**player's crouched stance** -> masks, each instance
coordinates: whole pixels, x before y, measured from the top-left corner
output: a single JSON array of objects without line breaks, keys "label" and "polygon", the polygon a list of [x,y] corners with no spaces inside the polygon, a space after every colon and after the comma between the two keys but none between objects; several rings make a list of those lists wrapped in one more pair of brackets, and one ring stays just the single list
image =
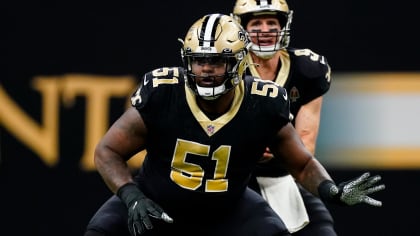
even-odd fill
[{"label": "player's crouched stance", "polygon": [[[267,82],[242,74],[246,66],[245,58],[249,45],[249,36],[238,23],[228,16],[220,14],[209,14],[196,21],[188,31],[181,51],[184,67],[160,68],[146,74],[131,100],[133,107],[128,109],[111,127],[99,143],[95,151],[95,165],[110,190],[115,193],[96,213],[89,223],[85,236],[102,235],[163,235],[254,236],[289,235],[284,223],[260,195],[247,188],[249,178],[267,145],[276,157],[282,158],[288,171],[306,188],[323,199],[351,205],[363,202],[378,206],[382,203],[368,197],[368,194],[384,189],[384,185],[376,185],[380,178],[366,175],[344,184],[335,185],[328,173],[305,148],[289,120],[289,103],[286,91],[272,82]],[[146,148],[147,155],[137,175],[133,178],[126,162],[136,153]]]}]

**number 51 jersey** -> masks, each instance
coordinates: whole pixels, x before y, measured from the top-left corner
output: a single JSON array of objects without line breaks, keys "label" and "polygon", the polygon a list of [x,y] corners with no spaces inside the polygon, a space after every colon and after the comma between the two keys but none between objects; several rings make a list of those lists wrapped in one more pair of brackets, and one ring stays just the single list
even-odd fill
[{"label": "number 51 jersey", "polygon": [[226,113],[214,119],[210,119],[197,105],[195,96],[187,84],[183,68],[179,67],[164,67],[152,71],[145,74],[138,88],[131,98],[132,104],[140,113],[148,130],[146,145],[147,155],[137,178],[141,187],[150,198],[158,202],[167,202],[193,204],[207,198],[213,201],[234,199],[241,194],[248,184],[249,177],[257,162],[277,131],[289,122],[289,101],[285,90],[271,81],[264,81],[247,75],[235,88],[235,96],[230,108]]}]

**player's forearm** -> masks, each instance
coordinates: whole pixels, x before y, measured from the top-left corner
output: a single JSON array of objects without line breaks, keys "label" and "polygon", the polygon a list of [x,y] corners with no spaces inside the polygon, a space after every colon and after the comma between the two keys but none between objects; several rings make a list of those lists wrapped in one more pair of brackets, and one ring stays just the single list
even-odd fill
[{"label": "player's forearm", "polygon": [[318,186],[325,180],[332,180],[330,176],[323,166],[314,158],[311,158],[306,164],[304,168],[301,172],[294,176],[297,182],[299,182],[302,186],[313,194],[317,196],[319,196],[318,191]]},{"label": "player's forearm", "polygon": [[[317,140],[319,124],[314,121],[311,121],[314,123],[310,124],[306,124],[304,125],[300,124],[296,124],[296,129],[304,145],[309,152],[313,155],[315,155],[316,144]],[[309,122],[310,121],[306,122],[309,123]]]},{"label": "player's forearm", "polygon": [[104,147],[98,147],[95,151],[95,165],[99,173],[110,190],[115,194],[119,188],[125,184],[129,182],[133,182],[131,171],[126,163],[123,158],[119,156],[111,150]]},{"label": "player's forearm", "polygon": [[316,141],[316,134],[310,133],[306,133],[308,134],[301,134],[301,139],[305,146],[312,155],[315,155]]},{"label": "player's forearm", "polygon": [[319,129],[321,113],[322,101],[322,97],[318,97],[307,104],[302,106],[299,111],[295,119],[295,127],[305,146],[314,156],[315,154],[316,142],[317,140]]}]

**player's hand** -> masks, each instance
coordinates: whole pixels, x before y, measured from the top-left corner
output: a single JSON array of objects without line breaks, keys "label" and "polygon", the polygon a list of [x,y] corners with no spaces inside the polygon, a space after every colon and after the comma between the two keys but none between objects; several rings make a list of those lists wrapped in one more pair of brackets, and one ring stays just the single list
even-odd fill
[{"label": "player's hand", "polygon": [[123,186],[118,190],[117,194],[123,201],[126,205],[128,209],[128,226],[131,236],[137,236],[142,235],[145,231],[153,228],[153,226],[150,217],[162,220],[168,223],[172,223],[173,219],[166,214],[160,206],[150,199],[145,196],[141,191],[134,183],[130,183]]},{"label": "player's hand", "polygon": [[382,178],[378,175],[370,177],[370,173],[367,172],[359,177],[352,180],[346,182],[340,183],[336,189],[331,190],[336,193],[339,197],[341,201],[348,205],[354,205],[360,203],[366,203],[366,204],[378,207],[382,206],[382,202],[374,199],[367,195],[386,189],[384,184],[377,184]]},{"label": "player's hand", "polygon": [[[385,184],[377,184],[382,178],[378,175],[370,177],[370,173],[367,172],[358,177],[352,180],[341,183],[337,186],[333,183],[331,181],[323,183],[325,187],[319,187],[321,198],[325,199],[329,199],[334,201],[343,203],[346,205],[353,205],[363,203],[374,206],[378,207],[382,206],[382,202],[374,199],[368,195],[385,189]],[[324,188],[324,190],[321,189]]]}]

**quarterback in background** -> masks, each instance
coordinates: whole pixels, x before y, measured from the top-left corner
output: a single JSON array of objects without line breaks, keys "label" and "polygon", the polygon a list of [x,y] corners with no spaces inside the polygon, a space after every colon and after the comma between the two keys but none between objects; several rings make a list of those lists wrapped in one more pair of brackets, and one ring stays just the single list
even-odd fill
[{"label": "quarterback in background", "polygon": [[[308,49],[298,49],[289,47],[290,33],[293,13],[285,0],[258,1],[254,0],[236,0],[232,15],[245,29],[249,33],[252,43],[247,59],[250,65],[246,73],[265,80],[273,81],[286,89],[290,100],[290,107],[292,118],[292,122],[307,149],[314,155],[319,127],[323,95],[330,89],[330,68],[326,58]],[[257,191],[267,200],[270,205],[281,217],[290,231],[296,235],[320,235],[324,236],[335,235],[333,218],[324,203],[299,185],[296,184],[293,178],[286,170],[279,172],[278,170],[282,165],[277,157],[275,159],[268,148],[251,181],[250,187]]]}]

